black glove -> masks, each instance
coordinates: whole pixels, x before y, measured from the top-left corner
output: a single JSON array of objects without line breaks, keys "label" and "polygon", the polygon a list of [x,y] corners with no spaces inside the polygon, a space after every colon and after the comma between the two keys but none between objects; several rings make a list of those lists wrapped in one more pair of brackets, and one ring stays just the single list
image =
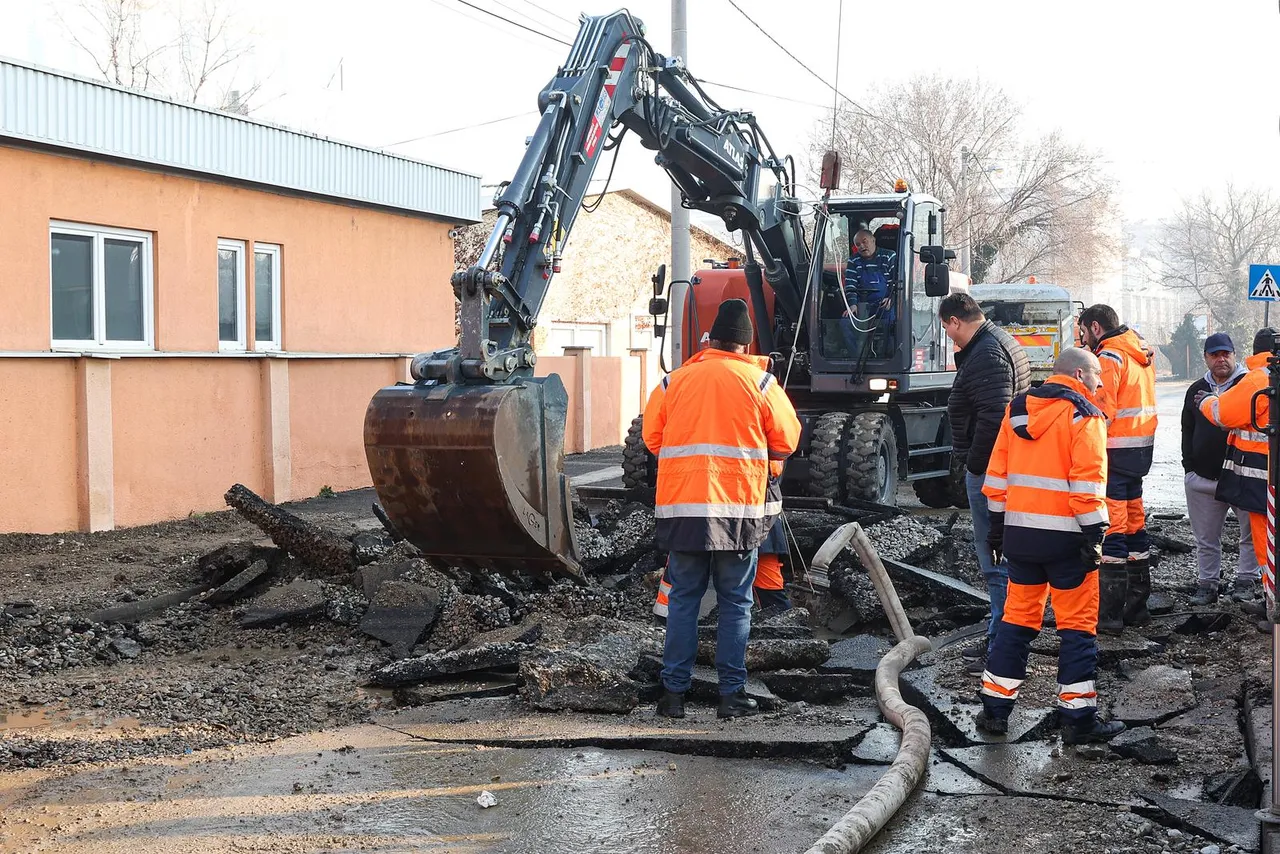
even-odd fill
[{"label": "black glove", "polygon": [[991,549],[994,565],[1000,564],[1003,554],[1004,512],[989,512],[990,527],[987,537],[987,545]]},{"label": "black glove", "polygon": [[1106,527],[1102,522],[1082,527],[1084,542],[1081,547],[1080,556],[1086,571],[1095,570],[1100,566],[1102,557],[1102,544],[1105,534]]},{"label": "black glove", "polygon": [[1206,390],[1201,390],[1194,396],[1194,404],[1197,410],[1206,397],[1211,396],[1210,392]]}]

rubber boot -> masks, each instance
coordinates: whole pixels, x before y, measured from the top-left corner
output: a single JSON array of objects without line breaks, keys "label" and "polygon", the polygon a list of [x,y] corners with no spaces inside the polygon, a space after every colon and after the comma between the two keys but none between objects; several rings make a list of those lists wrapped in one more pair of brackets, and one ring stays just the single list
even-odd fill
[{"label": "rubber boot", "polygon": [[1126,565],[1127,575],[1127,588],[1123,619],[1124,624],[1130,626],[1142,626],[1151,619],[1147,607],[1147,601],[1151,591],[1150,570],[1150,559],[1145,559],[1129,560]]},{"label": "rubber boot", "polygon": [[1128,574],[1125,566],[1117,563],[1102,563],[1099,569],[1099,605],[1098,634],[1118,635],[1122,633],[1124,626],[1124,615],[1128,583]]}]

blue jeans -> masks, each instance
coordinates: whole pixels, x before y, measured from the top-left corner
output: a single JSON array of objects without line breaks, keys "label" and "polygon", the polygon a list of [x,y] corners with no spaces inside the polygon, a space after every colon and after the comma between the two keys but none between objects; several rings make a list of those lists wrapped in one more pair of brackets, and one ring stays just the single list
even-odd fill
[{"label": "blue jeans", "polygon": [[689,689],[698,646],[697,625],[699,606],[709,582],[713,583],[717,594],[718,620],[716,658],[720,694],[727,695],[742,690],[746,683],[745,653],[750,630],[750,614],[753,603],[752,586],[756,571],[757,551],[753,549],[747,552],[670,552],[665,577],[671,583],[661,679],[665,689],[682,694]]},{"label": "blue jeans", "polygon": [[1003,561],[998,565],[993,565],[991,552],[986,541],[991,527],[986,496],[981,492],[985,476],[965,471],[965,482],[971,513],[974,532],[974,547],[991,602],[991,617],[987,632],[989,644],[1003,615],[1007,592],[1008,576],[1007,562]]}]

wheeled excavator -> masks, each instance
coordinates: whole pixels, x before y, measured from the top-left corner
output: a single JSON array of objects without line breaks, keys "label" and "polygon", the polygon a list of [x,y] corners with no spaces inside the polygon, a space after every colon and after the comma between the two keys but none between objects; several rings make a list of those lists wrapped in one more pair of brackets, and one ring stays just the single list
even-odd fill
[{"label": "wheeled excavator", "polygon": [[[750,351],[769,355],[805,424],[801,450],[788,464],[785,489],[836,498],[890,501],[899,478],[917,481],[917,493],[947,504],[950,441],[944,416],[949,350],[936,315],[938,297],[947,293],[948,273],[942,239],[943,205],[902,185],[885,194],[836,197],[838,164],[828,157],[822,201],[812,206],[814,240],[806,240],[806,206],[797,197],[794,161],[777,155],[751,112],[721,108],[677,59],[661,56],[645,38],[644,25],[627,11],[584,17],[566,60],[537,98],[541,117],[517,169],[495,196],[496,222],[476,263],[450,280],[460,304],[460,339],[456,347],[417,355],[410,364],[413,382],[381,388],[367,408],[364,430],[367,459],[380,503],[397,530],[427,555],[510,574],[579,577],[569,480],[563,471],[567,393],[558,375],[536,377],[532,332],[598,162],[633,133],[679,189],[685,207],[719,216],[731,232],[740,232],[747,256],[740,267],[702,271],[688,283],[674,283],[670,303],[658,281],[652,311],[672,314],[675,362],[699,349],[722,298],[743,297],[751,308],[757,337]],[[898,252],[898,277],[892,313],[849,303],[841,282],[857,231],[872,231],[878,244]],[[639,465],[629,442],[633,480]]]}]

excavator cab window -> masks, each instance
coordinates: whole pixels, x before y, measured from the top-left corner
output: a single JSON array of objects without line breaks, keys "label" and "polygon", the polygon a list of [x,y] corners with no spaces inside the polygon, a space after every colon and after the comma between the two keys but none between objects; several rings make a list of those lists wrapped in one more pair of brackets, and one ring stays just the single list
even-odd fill
[{"label": "excavator cab window", "polygon": [[[819,307],[821,353],[828,360],[858,362],[887,358],[894,352],[897,310],[901,300],[900,214],[897,210],[877,211],[872,210],[834,214],[828,225],[822,251],[823,284]],[[859,234],[870,233],[872,254],[868,257],[859,248]]]}]

